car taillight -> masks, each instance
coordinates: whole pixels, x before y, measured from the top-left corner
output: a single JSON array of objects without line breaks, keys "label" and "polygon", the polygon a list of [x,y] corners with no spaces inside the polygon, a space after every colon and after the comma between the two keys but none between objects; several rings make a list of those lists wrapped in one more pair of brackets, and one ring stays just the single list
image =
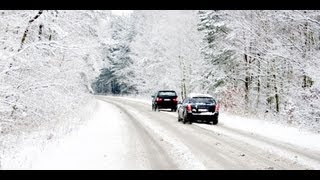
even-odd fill
[{"label": "car taillight", "polygon": [[186,107],[186,109],[188,112],[192,112],[192,109],[190,104],[189,103]]},{"label": "car taillight", "polygon": [[219,112],[219,106],[221,105],[217,104],[215,106],[215,112]]},{"label": "car taillight", "polygon": [[179,100],[176,98],[174,98],[173,101],[176,102]]},{"label": "car taillight", "polygon": [[156,99],[157,102],[162,101],[162,99],[158,97]]}]

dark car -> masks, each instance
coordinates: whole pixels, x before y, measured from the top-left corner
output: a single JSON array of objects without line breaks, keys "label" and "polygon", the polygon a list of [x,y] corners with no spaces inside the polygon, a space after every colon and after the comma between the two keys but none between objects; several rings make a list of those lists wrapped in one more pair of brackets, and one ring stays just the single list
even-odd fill
[{"label": "dark car", "polygon": [[218,123],[219,109],[219,105],[215,99],[211,96],[206,94],[190,94],[185,98],[181,104],[179,102],[178,109],[178,121],[183,121],[183,123],[189,122],[190,124],[194,121],[197,120],[201,120],[214,124],[214,125]]},{"label": "dark car", "polygon": [[178,97],[176,92],[172,90],[160,90],[162,91],[157,91],[154,95],[150,96],[152,97],[152,110],[154,111],[158,111],[161,109],[171,109],[171,111],[176,111],[177,109],[177,104],[178,100],[177,99]]}]

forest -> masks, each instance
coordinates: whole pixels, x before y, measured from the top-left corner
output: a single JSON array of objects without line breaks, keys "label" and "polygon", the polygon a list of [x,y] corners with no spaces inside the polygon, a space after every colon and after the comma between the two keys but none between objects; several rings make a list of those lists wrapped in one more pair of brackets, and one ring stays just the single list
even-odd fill
[{"label": "forest", "polygon": [[189,10],[135,10],[131,14],[123,16],[114,15],[110,10],[23,10],[6,10],[0,12],[0,134],[0,141],[9,135],[19,134],[48,127],[54,129],[60,127],[59,123],[76,117],[83,106],[95,94],[129,96],[143,96],[148,97],[158,89],[173,89],[179,93],[179,98],[183,99],[188,93],[195,92],[207,93],[215,96],[221,104],[221,110],[234,114],[257,117],[269,121],[276,121],[313,130],[319,133],[320,123],[320,71],[320,11],[312,10]]}]

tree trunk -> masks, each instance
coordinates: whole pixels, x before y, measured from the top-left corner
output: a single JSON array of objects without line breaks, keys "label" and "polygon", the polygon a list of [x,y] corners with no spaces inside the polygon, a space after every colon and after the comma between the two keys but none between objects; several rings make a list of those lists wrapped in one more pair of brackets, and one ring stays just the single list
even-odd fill
[{"label": "tree trunk", "polygon": [[181,60],[181,56],[178,56],[180,65],[180,69],[182,70],[182,74],[181,87],[181,98],[184,99],[185,99],[186,95],[187,95],[186,92],[186,68],[184,63],[182,59]]},{"label": "tree trunk", "polygon": [[[261,82],[260,78],[261,70],[261,66],[260,59],[257,59],[258,67],[257,82],[257,99],[256,106],[258,110],[259,108],[258,109],[260,102],[260,94]],[[258,55],[259,57],[259,54]]]},{"label": "tree trunk", "polygon": [[249,68],[249,64],[248,57],[246,53],[246,47],[245,49],[244,59],[245,61],[246,70],[245,74],[246,72],[245,79],[245,98],[246,110],[250,109],[249,108],[249,87],[250,81]]},{"label": "tree trunk", "polygon": [[276,75],[275,74],[273,75],[274,81],[274,86],[275,96],[276,110],[277,114],[279,111],[279,98],[277,84],[276,79]]},{"label": "tree trunk", "polygon": [[38,14],[30,20],[29,19],[28,25],[25,31],[21,40],[20,47],[18,50],[18,51],[22,50],[23,46],[27,36],[29,29],[29,28],[33,21],[34,22],[38,17],[39,19],[39,17],[43,12],[43,10],[39,10]]}]

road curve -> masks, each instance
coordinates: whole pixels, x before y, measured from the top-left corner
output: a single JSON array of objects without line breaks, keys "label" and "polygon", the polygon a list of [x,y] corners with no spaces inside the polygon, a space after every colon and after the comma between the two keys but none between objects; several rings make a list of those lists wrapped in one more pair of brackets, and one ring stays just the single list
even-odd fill
[{"label": "road curve", "polygon": [[[104,96],[96,96],[97,99],[114,105],[126,114],[129,126],[134,132],[140,134],[135,138],[139,138],[140,143],[138,148],[143,149],[144,158],[148,165],[146,169],[235,169],[239,170],[246,169],[264,169],[268,170],[287,169],[320,169],[320,152],[311,152],[308,150],[288,144],[245,132],[242,132],[219,125],[215,126],[216,132],[208,129],[197,126],[197,123],[189,125],[178,122],[176,113],[163,111],[159,112],[152,111],[150,105],[145,103],[118,97]],[[139,166],[134,164],[130,167],[134,168]]]}]

